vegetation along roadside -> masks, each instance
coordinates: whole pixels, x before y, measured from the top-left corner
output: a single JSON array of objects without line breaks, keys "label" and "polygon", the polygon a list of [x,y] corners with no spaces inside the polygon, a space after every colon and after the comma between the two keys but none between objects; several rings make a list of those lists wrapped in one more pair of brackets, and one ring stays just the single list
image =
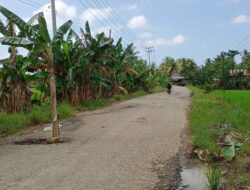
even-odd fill
[{"label": "vegetation along roadside", "polygon": [[196,88],[191,88],[193,95],[193,101],[190,116],[191,114],[191,121],[190,130],[193,146],[193,154],[201,160],[208,163],[213,167],[218,168],[222,177],[220,187],[227,189],[248,189],[250,186],[250,134],[249,126],[250,120],[250,91],[230,90],[224,92],[220,90],[205,94],[203,90]]},{"label": "vegetation along roadside", "polygon": [[[49,117],[52,124],[52,139],[60,138],[59,119],[68,118],[74,111],[75,107],[80,108],[79,104],[89,108],[110,103],[113,96],[119,98],[120,94],[129,95],[120,99],[127,98],[139,94],[138,91],[143,91],[147,93],[156,86],[167,86],[169,79],[160,69],[140,58],[133,43],[124,46],[122,38],[115,40],[110,32],[108,36],[104,32],[93,34],[87,21],[84,28],[80,28],[82,34],[77,34],[72,28],[72,21],[69,20],[59,27],[55,35],[51,39],[46,20],[43,13],[39,12],[26,22],[14,13],[0,5],[0,13],[6,20],[0,20],[0,33],[3,37],[0,38],[0,44],[9,47],[9,57],[0,61],[0,135],[2,136],[13,133],[24,127],[43,122],[49,122]],[[19,48],[23,48],[28,51],[27,56],[19,53]]]},{"label": "vegetation along roadside", "polygon": [[[25,112],[16,113],[14,114],[0,113],[0,138],[2,138],[28,128],[34,125],[50,122],[51,115],[50,108],[50,100],[43,102],[43,104],[38,106],[34,105],[29,111]],[[60,119],[66,119],[71,117],[75,115],[75,113],[83,111],[99,109],[110,105],[113,103],[117,102],[131,99],[153,93],[157,93],[165,91],[165,88],[161,87],[162,86],[158,86],[151,89],[147,92],[143,90],[139,90],[135,92],[126,95],[118,94],[111,97],[94,100],[87,102],[81,103],[73,106],[66,102],[59,103],[58,108],[58,114]]]}]

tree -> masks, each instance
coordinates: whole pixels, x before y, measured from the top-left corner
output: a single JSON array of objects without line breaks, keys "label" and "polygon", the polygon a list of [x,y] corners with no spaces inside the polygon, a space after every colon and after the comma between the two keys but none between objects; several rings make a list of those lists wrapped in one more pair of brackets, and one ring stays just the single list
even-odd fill
[{"label": "tree", "polygon": [[55,65],[56,65],[54,52],[58,48],[60,48],[61,44],[61,40],[63,39],[63,35],[67,33],[72,25],[72,21],[68,21],[59,28],[56,33],[52,40],[50,38],[46,22],[43,13],[38,13],[35,17],[38,21],[38,25],[33,25],[25,22],[19,17],[4,7],[0,6],[0,12],[6,17],[12,21],[20,29],[21,33],[20,37],[7,36],[0,38],[0,44],[7,45],[25,48],[30,51],[30,59],[35,63],[43,64],[45,68],[49,74],[50,92],[51,98],[52,124],[52,138],[59,138],[60,136],[58,116],[57,109],[56,86],[56,82]]},{"label": "tree", "polygon": [[160,68],[167,76],[171,76],[174,72],[177,72],[177,66],[176,62],[173,58],[169,57],[165,57],[163,60],[162,64],[161,62]]},{"label": "tree", "polygon": [[197,70],[197,66],[195,62],[194,61],[194,60],[187,58],[182,58],[177,60],[177,71],[192,83],[196,82],[195,81],[195,78]]},{"label": "tree", "polygon": [[246,49],[245,51],[244,49],[242,59],[240,66],[242,69],[247,69],[250,73],[250,51],[249,53]]},{"label": "tree", "polygon": [[[20,109],[22,102],[21,93],[22,89],[20,89],[20,86],[15,77],[15,79],[12,77],[14,76],[9,73],[10,75],[8,82],[6,81],[8,80],[2,80],[1,83],[2,83],[1,86],[2,86],[1,91],[4,88],[5,93],[9,95],[5,96],[7,98],[7,102],[6,107],[8,107],[8,112],[16,112],[20,111]],[[11,19],[7,19],[7,24],[5,25],[0,19],[0,33],[5,36],[10,36],[14,37],[17,35],[16,32],[15,25],[12,21]],[[9,62],[7,63],[12,65],[8,68],[16,69],[16,62],[17,54],[17,50],[15,46],[10,46],[8,50],[8,51],[10,54],[8,61]],[[3,67],[9,71],[10,72],[11,71],[6,68],[8,67]],[[1,96],[3,99],[3,92]],[[3,72],[6,74],[7,74],[7,72]],[[6,84],[7,82],[8,84],[8,85]]]}]

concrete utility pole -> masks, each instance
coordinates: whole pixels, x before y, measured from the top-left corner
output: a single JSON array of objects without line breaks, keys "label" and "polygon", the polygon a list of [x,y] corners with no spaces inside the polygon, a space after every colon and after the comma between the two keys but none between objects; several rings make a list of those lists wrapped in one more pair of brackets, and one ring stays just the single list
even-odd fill
[{"label": "concrete utility pole", "polygon": [[149,64],[151,64],[151,53],[155,51],[154,48],[155,47],[146,47],[146,51],[148,54]]},{"label": "concrete utility pole", "polygon": [[53,36],[55,36],[57,30],[56,21],[56,13],[55,4],[55,0],[51,0],[51,6],[52,18],[53,32]]}]

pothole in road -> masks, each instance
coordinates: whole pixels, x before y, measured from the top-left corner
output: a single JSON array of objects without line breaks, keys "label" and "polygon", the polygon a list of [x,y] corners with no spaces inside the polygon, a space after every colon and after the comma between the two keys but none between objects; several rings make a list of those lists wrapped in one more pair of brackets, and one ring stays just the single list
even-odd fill
[{"label": "pothole in road", "polygon": [[15,145],[44,145],[55,144],[59,144],[71,142],[72,139],[68,138],[60,138],[56,139],[40,138],[36,138],[38,139],[32,138],[26,138],[28,139],[16,140],[13,142]]},{"label": "pothole in road", "polygon": [[125,106],[119,108],[121,109],[128,109],[136,107],[136,105],[129,105]]}]

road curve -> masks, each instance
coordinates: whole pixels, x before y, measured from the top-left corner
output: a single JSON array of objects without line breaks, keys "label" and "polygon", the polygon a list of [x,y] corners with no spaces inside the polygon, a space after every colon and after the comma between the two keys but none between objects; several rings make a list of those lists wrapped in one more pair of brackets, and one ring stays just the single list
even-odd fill
[{"label": "road curve", "polygon": [[[58,145],[15,145],[9,142],[2,143],[0,146],[0,190],[6,190],[97,190],[152,190],[155,186],[159,179],[154,167],[162,167],[160,166],[155,166],[155,163],[162,163],[176,155],[179,148],[181,139],[180,135],[187,121],[187,111],[190,101],[190,93],[188,89],[183,87],[174,87],[172,94],[162,93],[150,95],[115,104],[109,107],[95,111],[81,113],[76,117],[64,122],[62,129],[62,136],[72,138],[72,142]],[[20,138],[49,136],[50,132],[40,132],[42,131],[19,137]]]}]

